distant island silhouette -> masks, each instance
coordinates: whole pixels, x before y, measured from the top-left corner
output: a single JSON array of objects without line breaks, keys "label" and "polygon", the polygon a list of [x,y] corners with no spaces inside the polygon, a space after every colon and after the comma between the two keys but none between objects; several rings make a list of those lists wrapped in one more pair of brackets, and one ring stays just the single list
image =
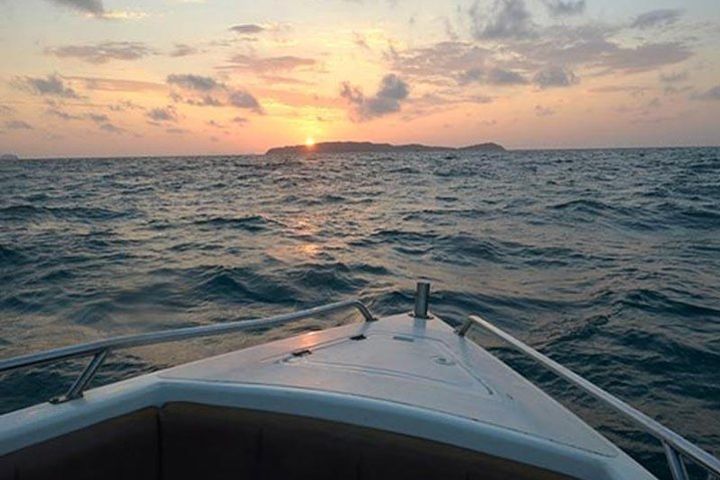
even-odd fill
[{"label": "distant island silhouette", "polygon": [[419,144],[413,144],[395,145],[387,143],[359,142],[349,141],[341,141],[337,142],[320,142],[311,146],[305,145],[298,145],[270,148],[265,155],[288,154],[325,153],[357,153],[378,152],[382,153],[389,152],[459,152],[472,151],[501,152],[506,150],[503,146],[490,142],[461,147],[430,146]]},{"label": "distant island silhouette", "polygon": [[20,158],[16,155],[12,154],[1,154],[0,157],[0,161],[5,160],[17,160]]}]

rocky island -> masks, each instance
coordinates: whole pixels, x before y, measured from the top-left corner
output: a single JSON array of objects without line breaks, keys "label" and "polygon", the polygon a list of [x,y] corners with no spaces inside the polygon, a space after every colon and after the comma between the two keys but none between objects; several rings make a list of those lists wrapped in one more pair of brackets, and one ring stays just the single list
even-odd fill
[{"label": "rocky island", "polygon": [[432,146],[417,144],[412,144],[396,145],[385,143],[344,141],[340,142],[322,142],[311,145],[298,145],[270,148],[265,155],[272,155],[283,154],[288,155],[314,153],[383,153],[406,152],[466,152],[471,151],[494,152],[500,152],[505,151],[505,148],[498,144],[490,142],[455,148],[457,147]]}]

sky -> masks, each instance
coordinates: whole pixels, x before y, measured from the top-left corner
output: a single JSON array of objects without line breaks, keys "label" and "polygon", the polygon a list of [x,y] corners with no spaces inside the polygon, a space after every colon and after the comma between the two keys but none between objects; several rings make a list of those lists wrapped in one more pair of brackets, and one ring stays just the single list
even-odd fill
[{"label": "sky", "polygon": [[0,0],[0,152],[29,157],[179,155],[263,153],[269,147],[317,141],[356,140],[460,146],[493,140],[509,148],[569,148],[720,145],[720,0],[481,0],[459,1],[400,0]]}]

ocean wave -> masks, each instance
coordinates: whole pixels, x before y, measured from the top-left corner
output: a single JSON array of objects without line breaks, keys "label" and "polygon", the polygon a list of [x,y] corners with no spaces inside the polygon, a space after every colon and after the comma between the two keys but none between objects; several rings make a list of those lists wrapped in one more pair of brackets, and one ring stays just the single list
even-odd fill
[{"label": "ocean wave", "polygon": [[684,318],[696,316],[709,317],[716,317],[720,320],[720,308],[716,308],[695,304],[691,302],[672,298],[668,295],[656,290],[642,289],[636,289],[626,292],[624,297],[620,302],[623,306],[640,309],[645,312],[655,312],[664,314],[675,315]]},{"label": "ocean wave", "polygon": [[10,220],[25,221],[32,219],[46,217],[51,217],[59,219],[68,219],[89,221],[92,220],[110,220],[130,216],[132,212],[124,211],[119,211],[105,208],[95,207],[79,207],[75,206],[61,207],[53,207],[37,206],[30,204],[18,204],[0,208],[0,220]]},{"label": "ocean wave", "polygon": [[[720,148],[511,152],[494,155],[459,153],[455,159],[439,155],[319,155],[306,158],[221,157],[74,160],[64,159],[0,164],[0,342],[14,352],[20,339],[26,352],[111,335],[250,318],[349,298],[362,297],[378,315],[410,311],[415,278],[432,280],[432,312],[456,326],[472,312],[482,315],[635,405],[650,408],[653,416],[681,419],[685,434],[713,442],[718,433],[706,421],[720,409],[720,372],[711,366],[720,364]],[[634,454],[651,452],[645,440],[558,380],[503,348],[493,350],[556,394],[564,395],[612,435],[625,429]],[[47,393],[61,393],[71,379],[69,366],[30,372],[36,386],[15,375],[0,382],[0,410],[47,399]],[[163,366],[166,357],[148,346],[148,359],[118,356],[98,380],[105,381]],[[336,323],[320,318],[282,330],[282,334]],[[275,331],[256,333],[258,342],[281,334]]]},{"label": "ocean wave", "polygon": [[19,264],[27,260],[27,256],[18,250],[5,245],[0,244],[0,266],[8,268],[11,266]]},{"label": "ocean wave", "polygon": [[209,300],[242,304],[257,302],[268,303],[292,303],[299,294],[285,281],[280,281],[271,275],[261,273],[252,269],[241,267],[210,266],[202,268],[194,268],[182,274],[191,283],[195,298],[205,301]]},{"label": "ocean wave", "polygon": [[274,222],[261,215],[251,215],[243,217],[229,217],[221,216],[199,219],[192,222],[195,225],[213,227],[230,228],[244,230],[250,232],[258,232],[267,230]]},{"label": "ocean wave", "polygon": [[606,212],[616,211],[617,208],[601,201],[588,199],[575,199],[550,205],[550,209],[576,212],[594,214],[600,214]]}]

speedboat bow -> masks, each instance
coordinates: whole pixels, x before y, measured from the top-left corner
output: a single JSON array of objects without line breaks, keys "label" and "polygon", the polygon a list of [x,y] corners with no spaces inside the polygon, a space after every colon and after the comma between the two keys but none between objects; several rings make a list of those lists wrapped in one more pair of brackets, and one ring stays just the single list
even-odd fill
[{"label": "speedboat bow", "polygon": [[[622,450],[530,382],[467,337],[469,328],[483,328],[613,408],[661,441],[674,479],[688,479],[685,462],[694,463],[711,475],[720,475],[720,461],[635,409],[479,317],[473,316],[456,330],[428,311],[429,284],[420,282],[417,289],[414,311],[376,319],[362,303],[351,300],[268,318],[121,337],[0,360],[0,372],[82,356],[91,358],[86,368],[64,396],[0,416],[0,480],[88,479],[123,480],[225,479],[333,479],[422,480],[513,479],[648,480],[656,478]],[[92,389],[85,389],[111,350],[268,327],[351,308],[359,310],[365,321],[300,335],[206,359]]]}]

